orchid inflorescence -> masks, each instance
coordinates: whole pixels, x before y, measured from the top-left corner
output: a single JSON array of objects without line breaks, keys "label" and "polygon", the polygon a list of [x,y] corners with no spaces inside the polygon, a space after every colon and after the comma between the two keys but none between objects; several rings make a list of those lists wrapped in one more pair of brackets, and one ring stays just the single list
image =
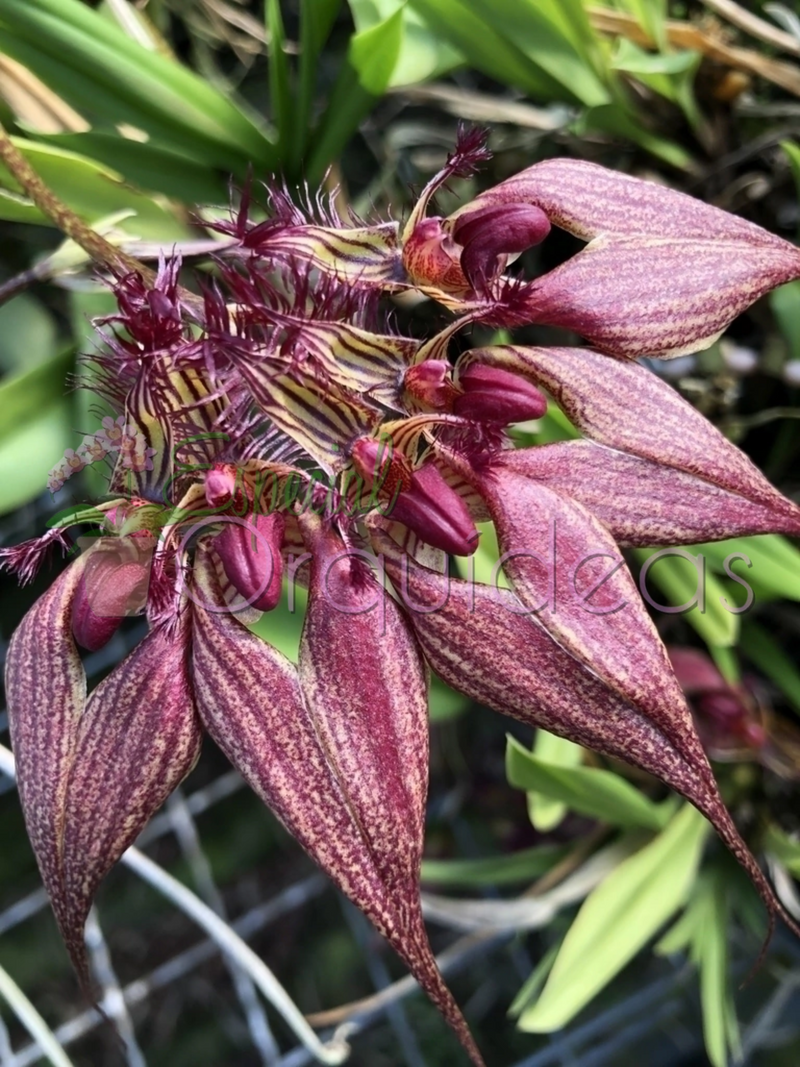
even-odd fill
[{"label": "orchid inflorescence", "polygon": [[[179,261],[163,262],[152,288],[135,271],[112,280],[118,304],[94,361],[92,385],[114,413],[58,471],[107,458],[113,462],[107,501],[72,510],[41,539],[1,551],[2,563],[28,581],[54,545],[69,547],[68,528],[95,524],[84,549],[26,615],[10,643],[6,672],[10,725],[27,828],[64,938],[85,990],[90,988],[82,928],[100,881],[194,764],[204,729],[296,838],[391,943],[456,1032],[474,1064],[483,1061],[434,960],[422,919],[419,883],[428,771],[427,666],[450,685],[489,707],[645,769],[689,800],[708,818],[755,883],[771,914],[786,915],[726,810],[670,662],[619,548],[687,544],[767,531],[800,534],[800,509],[767,483],[754,464],[637,357],[667,358],[708,346],[756,297],[800,274],[799,249],[747,222],[668,189],[578,160],[539,162],[443,218],[430,214],[433,195],[451,177],[468,175],[488,156],[482,132],[463,131],[445,167],[424,189],[405,226],[341,218],[327,200],[293,202],[286,189],[271,187],[268,219],[254,223],[247,192],[231,221],[201,302],[179,286]],[[249,629],[255,617],[277,605],[286,575],[309,586],[308,607],[296,666]],[[592,347],[487,346],[450,358],[453,337],[472,323],[511,328],[535,322],[565,327],[583,336]],[[102,648],[128,614],[147,614],[149,634],[88,697],[79,650]],[[411,291],[437,301],[457,317],[427,341],[400,335],[387,322],[384,297]],[[546,238],[552,224],[589,242],[577,256],[532,282],[506,272],[512,257]],[[449,577],[447,556],[470,556],[478,546],[477,522],[490,520],[496,529],[506,590]],[[545,414],[548,393],[582,435],[582,439],[516,448],[507,428]]]}]

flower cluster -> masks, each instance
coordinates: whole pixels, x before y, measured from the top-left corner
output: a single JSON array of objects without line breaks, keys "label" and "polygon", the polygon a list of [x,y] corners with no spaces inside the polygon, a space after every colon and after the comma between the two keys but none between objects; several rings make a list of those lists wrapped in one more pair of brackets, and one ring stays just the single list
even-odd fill
[{"label": "flower cluster", "polygon": [[[204,729],[299,841],[387,938],[453,1027],[475,1065],[483,1062],[460,1012],[438,972],[422,921],[419,884],[428,770],[427,669],[485,705],[646,769],[697,805],[749,873],[772,915],[785,914],[721,800],[681,688],[620,551],[622,546],[686,544],[770,531],[800,534],[800,509],[771,486],[743,454],[637,358],[673,356],[708,345],[758,295],[800,274],[800,250],[742,220],[667,189],[575,160],[539,162],[443,219],[430,213],[435,191],[452,176],[468,174],[487,156],[484,136],[470,130],[420,198],[404,227],[341,218],[321,200],[298,208],[285,190],[272,189],[267,221],[252,222],[248,198],[224,229],[229,239],[199,303],[179,287],[179,263],[162,264],[153,288],[134,273],[114,281],[118,306],[92,384],[119,415],[65,461],[71,471],[93,458],[114,457],[107,501],[75,512],[42,540],[2,551],[5,564],[27,580],[69,524],[95,523],[96,535],[25,617],[11,642],[6,675],[11,730],[27,827],[64,938],[85,987],[89,984],[81,931],[98,884],[166,797],[194,766]],[[308,585],[309,598],[298,663],[291,663],[248,628],[254,614],[276,607],[286,574]],[[454,335],[475,322],[510,328],[529,323],[556,324],[582,334],[591,347],[488,346],[450,354]],[[78,647],[101,648],[127,615],[145,612],[151,629],[140,645],[88,696]],[[456,313],[448,327],[424,340],[398,334],[387,324],[385,297],[415,291]],[[575,258],[534,281],[508,275],[510,259],[545,238],[554,225],[588,242]],[[471,556],[479,545],[477,522],[493,521],[509,590],[449,577],[447,556]],[[583,436],[580,440],[516,449],[507,428],[543,416],[550,395]]]}]

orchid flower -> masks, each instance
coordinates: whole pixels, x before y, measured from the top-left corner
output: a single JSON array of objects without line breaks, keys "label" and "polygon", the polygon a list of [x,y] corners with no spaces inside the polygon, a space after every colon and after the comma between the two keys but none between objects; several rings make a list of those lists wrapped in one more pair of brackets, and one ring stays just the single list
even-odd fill
[{"label": "orchid flower", "polygon": [[[282,189],[271,191],[272,218],[251,224],[247,199],[225,230],[234,240],[220,258],[201,313],[181,301],[177,262],[163,263],[152,290],[134,273],[113,282],[120,311],[110,318],[93,385],[115,411],[82,454],[111,462],[108,500],[69,515],[40,540],[2,550],[1,561],[27,581],[54,546],[69,547],[69,525],[94,523],[97,535],[29,611],[11,641],[6,671],[10,723],[25,821],[62,933],[85,990],[90,986],[81,931],[103,877],[193,765],[205,730],[299,842],[387,938],[455,1031],[474,1064],[484,1062],[439,972],[422,921],[419,881],[428,772],[427,665],[449,684],[491,708],[643,768],[696,804],[749,874],[771,913],[790,921],[725,808],[674,670],[619,548],[632,545],[676,545],[770,531],[800,535],[800,509],[769,484],[751,462],[662,380],[634,361],[639,355],[674,355],[707,344],[758,295],[800,273],[799,250],[741,220],[669,190],[569,159],[540,163],[443,219],[428,213],[438,187],[487,158],[482,136],[469,132],[422,196],[404,227],[341,219],[321,201],[300,209]],[[591,348],[482,347],[450,359],[454,334],[480,320],[509,326],[542,321],[571,327],[592,342]],[[297,665],[251,631],[253,617],[276,606],[285,576],[308,585],[309,600]],[[424,341],[389,328],[380,297],[414,289],[458,313],[450,325]],[[538,280],[507,278],[508,258],[546,238],[552,224],[589,240],[576,259]],[[78,648],[98,648],[136,612],[147,615],[148,635],[88,697]],[[448,577],[447,555],[470,556],[478,546],[477,522],[494,521],[509,590]],[[507,427],[544,414],[549,393],[584,437],[567,443],[515,449]]]}]

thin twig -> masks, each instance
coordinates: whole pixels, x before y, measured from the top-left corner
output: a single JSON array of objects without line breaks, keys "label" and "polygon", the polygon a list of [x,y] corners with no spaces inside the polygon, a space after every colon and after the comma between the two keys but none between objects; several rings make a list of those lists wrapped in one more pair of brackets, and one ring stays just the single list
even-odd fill
[{"label": "thin twig", "polygon": [[73,1067],[72,1062],[67,1055],[46,1023],[26,996],[4,969],[0,967],[0,996],[5,1000],[36,1042],[41,1051],[55,1067]]},{"label": "thin twig", "polygon": [[[796,95],[800,95],[800,67],[794,64],[774,59],[754,50],[730,46],[691,23],[672,20],[667,20],[665,27],[666,36],[669,44],[677,48],[698,51],[708,58],[732,68],[762,77]],[[632,16],[611,9],[590,7],[588,13],[593,27],[604,33],[623,37],[645,48],[655,48],[655,42]]]},{"label": "thin twig", "polygon": [[56,227],[78,244],[92,259],[112,271],[126,273],[134,272],[139,274],[146,284],[153,285],[156,277],[153,271],[132,257],[121,251],[94,230],[62,201],[45,183],[12,141],[4,128],[0,123],[0,159],[23,189],[31,201],[54,223]]},{"label": "thin twig", "polygon": [[[128,274],[132,272],[140,276],[145,286],[153,289],[157,278],[156,273],[139,260],[118,248],[90,226],[70,208],[49,188],[12,141],[4,127],[0,123],[0,159],[36,207],[52,221],[56,227],[83,249],[92,260],[114,273]],[[196,314],[202,314],[204,307],[203,300],[181,286],[179,293],[182,302]]]},{"label": "thin twig", "polygon": [[800,419],[800,408],[792,407],[775,407],[765,409],[751,415],[734,416],[725,420],[722,429],[727,432],[747,430],[759,426],[781,419]]},{"label": "thin twig", "polygon": [[[214,880],[210,863],[202,848],[198,831],[187,803],[179,788],[168,800],[166,810],[181,849],[189,864],[194,881],[200,894],[209,906],[225,921],[229,921],[222,895]],[[232,978],[235,989],[246,1019],[253,1044],[257,1050],[265,1067],[273,1067],[280,1057],[280,1051],[273,1035],[251,979],[234,961],[223,956]]]},{"label": "thin twig", "polygon": [[750,35],[779,49],[790,53],[796,56],[800,56],[800,42],[791,34],[779,29],[772,24],[752,13],[731,0],[700,0],[704,5]]},{"label": "thin twig", "polygon": [[85,934],[86,945],[89,952],[93,975],[103,992],[103,1009],[114,1022],[124,1043],[129,1067],[147,1067],[146,1061],[135,1035],[135,1030],[112,963],[110,953],[99,923],[96,908],[90,910],[87,920]]},{"label": "thin twig", "polygon": [[[309,1023],[318,1028],[344,1023],[353,1017],[371,1014],[384,1009],[395,1000],[407,996],[417,988],[416,980],[410,975],[399,980],[376,994],[307,1016]],[[502,931],[495,928],[485,928],[459,939],[436,958],[437,965],[443,974],[474,952],[480,947],[509,935],[508,927]],[[556,889],[556,885],[548,884],[545,875],[526,891],[521,898],[536,896],[543,891],[541,887],[546,886],[551,893]],[[559,866],[562,873],[558,881],[562,882],[573,870],[576,860],[571,857],[567,857]],[[577,854],[577,862],[584,858],[589,847],[589,842],[582,842],[573,855]],[[606,828],[602,828],[603,834],[607,832]],[[590,890],[585,888],[584,895]],[[602,832],[599,827],[596,834]]]}]

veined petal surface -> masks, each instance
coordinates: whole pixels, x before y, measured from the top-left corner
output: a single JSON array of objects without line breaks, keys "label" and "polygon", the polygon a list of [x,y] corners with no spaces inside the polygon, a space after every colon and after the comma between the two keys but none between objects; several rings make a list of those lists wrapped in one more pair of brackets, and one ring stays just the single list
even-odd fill
[{"label": "veined petal surface", "polygon": [[28,833],[47,890],[60,922],[64,913],[63,836],[69,776],[75,756],[79,725],[86,699],[86,677],[72,633],[72,608],[89,553],[74,561],[31,608],[12,637],[7,654],[5,676],[11,743],[16,761],[19,793]]},{"label": "veined petal surface", "polygon": [[800,250],[784,240],[740,218],[674,190],[579,160],[555,159],[538,163],[486,192],[451,215],[448,221],[455,228],[460,216],[494,206],[528,204],[541,208],[552,223],[589,242],[586,248],[564,264],[535,281],[518,309],[521,317],[574,330],[603,351],[629,358],[645,355],[670,357],[708,347],[733,319],[769,290],[800,275]]},{"label": "veined petal surface", "polygon": [[800,530],[800,509],[772,486],[752,461],[670,385],[643,366],[612,359],[590,349],[501,346],[476,350],[469,355],[480,362],[515,370],[549,391],[578,429],[594,441],[688,473],[774,511],[776,528]]},{"label": "veined petal surface", "polygon": [[[409,632],[399,636],[400,617],[389,607],[384,635],[374,594],[384,595],[376,581],[365,579],[355,592],[328,553],[315,557],[300,670],[223,610],[212,561],[201,553],[196,564],[196,594],[208,607],[195,608],[194,673],[199,710],[206,728],[244,778],[337,885],[365,913],[398,952],[456,1032],[476,1065],[483,1062],[458,1008],[438,972],[423,925],[419,900],[418,872],[427,781],[427,707],[422,659]],[[385,658],[385,640],[393,642],[407,672],[401,694],[388,688],[401,681],[398,667]],[[329,571],[332,596],[344,598],[335,620],[321,590]],[[342,661],[319,645],[329,639],[346,658]],[[411,734],[423,716],[422,736]],[[365,636],[378,643],[371,649],[364,645]]]},{"label": "veined petal surface", "polygon": [[779,532],[796,535],[800,530],[800,517],[782,515],[769,507],[752,501],[681,470],[587,441],[576,440],[509,452],[505,461],[509,468],[562,495],[578,502],[602,522],[619,545],[641,547],[694,544],[741,536]]},{"label": "veined petal surface", "polygon": [[190,772],[199,755],[202,735],[192,696],[189,674],[189,613],[186,607],[173,627],[162,626],[150,632],[121,664],[91,692],[79,724],[66,799],[63,839],[64,912],[58,915],[64,938],[79,974],[85,964],[82,931],[91,903],[101,881],[171,793]]},{"label": "veined petal surface", "polygon": [[449,577],[426,568],[404,553],[381,529],[373,529],[373,541],[394,587],[398,590],[432,669],[449,685],[497,711],[623,760],[652,774],[692,802],[706,816],[752,880],[769,911],[771,924],[777,913],[797,932],[797,927],[779,901],[734,824],[720,796],[685,702],[679,701],[684,713],[682,733],[665,729],[649,715],[646,706],[622,696],[564,649],[509,591]]}]

